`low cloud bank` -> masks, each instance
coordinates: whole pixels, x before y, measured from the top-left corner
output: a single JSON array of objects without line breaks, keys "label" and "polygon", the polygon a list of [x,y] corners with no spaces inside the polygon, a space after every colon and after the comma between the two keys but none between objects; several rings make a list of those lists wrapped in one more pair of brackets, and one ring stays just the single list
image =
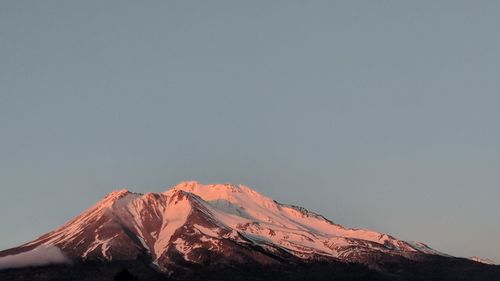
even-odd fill
[{"label": "low cloud bank", "polygon": [[41,246],[30,251],[22,253],[15,255],[6,256],[0,258],[0,269],[12,268],[16,268],[36,266],[40,266],[44,265],[53,264],[70,263],[70,259],[66,258],[60,249],[56,247],[49,247]]}]

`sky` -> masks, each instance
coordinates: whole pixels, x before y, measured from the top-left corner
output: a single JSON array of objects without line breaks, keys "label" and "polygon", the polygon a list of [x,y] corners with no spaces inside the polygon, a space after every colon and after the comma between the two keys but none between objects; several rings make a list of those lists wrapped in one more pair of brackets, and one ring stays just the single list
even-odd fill
[{"label": "sky", "polygon": [[500,58],[500,1],[65,1],[6,1],[0,1],[0,250],[32,240],[64,223],[116,189],[125,188],[138,192],[161,192],[184,180],[197,180],[203,183],[242,183],[279,201],[303,206],[345,226],[373,229],[404,239],[421,241],[438,250],[457,256],[479,256],[500,262]]}]

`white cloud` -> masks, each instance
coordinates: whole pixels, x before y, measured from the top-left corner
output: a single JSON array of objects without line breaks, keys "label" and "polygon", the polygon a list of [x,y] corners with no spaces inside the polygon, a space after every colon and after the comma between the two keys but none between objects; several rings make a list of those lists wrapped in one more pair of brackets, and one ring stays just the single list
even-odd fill
[{"label": "white cloud", "polygon": [[49,247],[41,246],[30,251],[22,253],[15,255],[6,256],[0,258],[0,269],[11,268],[16,268],[32,266],[40,266],[44,265],[53,264],[69,263],[71,261],[67,258],[66,258],[60,249],[56,247]]}]

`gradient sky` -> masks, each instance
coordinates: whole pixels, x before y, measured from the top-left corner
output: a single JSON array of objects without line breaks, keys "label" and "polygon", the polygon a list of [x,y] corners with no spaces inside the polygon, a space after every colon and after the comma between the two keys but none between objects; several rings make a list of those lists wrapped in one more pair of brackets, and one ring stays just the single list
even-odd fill
[{"label": "gradient sky", "polygon": [[419,240],[449,254],[461,256],[479,255],[500,262],[500,43],[500,1],[124,1],[11,1],[0,1],[0,250],[34,239],[74,217],[113,189],[128,188],[136,192],[161,191],[184,180],[243,183],[281,202],[299,204],[346,226],[374,229],[408,240]]}]

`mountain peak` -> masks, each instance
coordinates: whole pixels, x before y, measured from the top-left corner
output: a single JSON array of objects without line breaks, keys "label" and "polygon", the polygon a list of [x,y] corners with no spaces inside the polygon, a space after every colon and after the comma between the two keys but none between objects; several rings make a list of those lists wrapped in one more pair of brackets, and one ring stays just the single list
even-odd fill
[{"label": "mountain peak", "polygon": [[194,195],[206,201],[213,206],[219,209],[222,205],[231,209],[238,209],[243,208],[254,209],[255,206],[261,206],[257,210],[269,208],[274,209],[278,208],[278,203],[273,200],[246,186],[229,183],[221,183],[205,184],[195,181],[188,181],[180,183],[163,193],[168,196],[171,196],[174,192],[183,191]]},{"label": "mountain peak", "polygon": [[172,188],[170,190],[174,189],[177,190],[183,190],[189,192],[196,193],[196,191],[205,191],[209,190],[213,192],[214,191],[227,191],[236,192],[240,191],[242,186],[241,185],[237,185],[230,183],[219,183],[207,184],[203,184],[197,181],[185,181],[176,185]]},{"label": "mountain peak", "polygon": [[178,184],[173,187],[165,192],[166,195],[170,195],[174,192],[182,191],[196,195],[206,200],[207,200],[207,197],[211,199],[227,199],[233,195],[230,194],[238,193],[242,193],[242,188],[238,185],[227,183],[217,184],[203,184],[199,182],[195,181],[186,181]]},{"label": "mountain peak", "polygon": [[134,193],[130,191],[127,189],[120,189],[118,190],[114,190],[109,193],[101,200],[96,204],[92,207],[99,209],[104,209],[112,207],[116,202],[120,201],[125,198],[129,197],[131,195],[135,195],[139,196],[143,194],[138,193]]},{"label": "mountain peak", "polygon": [[126,195],[132,193],[127,189],[118,189],[120,190],[116,190],[112,191],[105,196],[105,198],[120,198]]},{"label": "mountain peak", "polygon": [[[382,233],[360,229],[347,229],[301,207],[282,204],[246,186],[227,183],[205,184],[195,181],[182,182],[162,193],[133,193],[126,189],[113,191],[92,207],[60,228],[24,245],[15,251],[21,252],[40,246],[57,246],[67,255],[77,259],[101,259],[106,260],[135,259],[142,255],[148,255],[163,270],[174,263],[180,257],[188,262],[202,262],[210,257],[233,258],[244,260],[254,254],[249,252],[249,245],[264,254],[255,258],[255,262],[272,262],[269,257],[278,255],[283,259],[290,259],[290,255],[300,259],[309,259],[320,256],[326,259],[338,259],[350,262],[370,262],[372,257],[382,254],[390,256],[394,255],[411,258],[427,254],[439,254],[423,244],[412,244]],[[223,253],[231,253],[229,257]]]},{"label": "mountain peak", "polygon": [[192,193],[198,195],[201,197],[204,197],[199,194],[204,194],[208,193],[215,194],[244,193],[248,193],[254,196],[267,197],[263,195],[251,188],[247,186],[241,184],[225,183],[218,183],[204,184],[197,181],[184,181],[163,192],[168,193],[173,190],[181,190]]}]

